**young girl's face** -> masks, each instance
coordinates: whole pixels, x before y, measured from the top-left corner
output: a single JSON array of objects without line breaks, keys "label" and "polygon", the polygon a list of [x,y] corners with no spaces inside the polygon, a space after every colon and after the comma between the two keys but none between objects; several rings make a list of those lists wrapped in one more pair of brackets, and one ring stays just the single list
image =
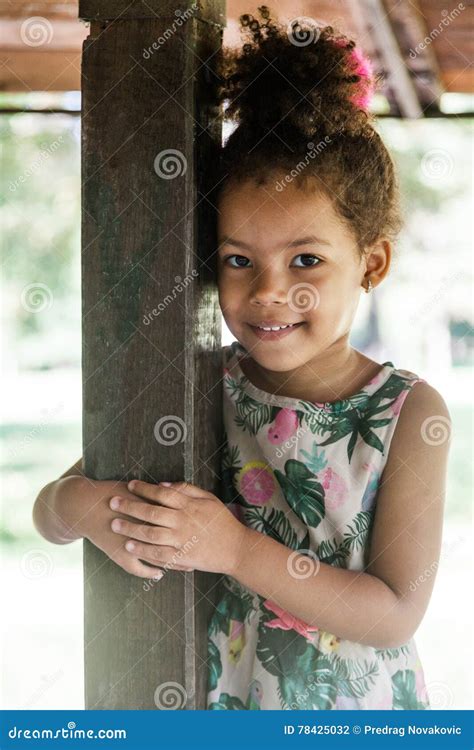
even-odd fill
[{"label": "young girl's face", "polygon": [[[337,342],[347,339],[360,297],[366,264],[359,256],[354,235],[336,213],[329,198],[319,191],[306,191],[291,183],[278,193],[271,182],[261,187],[250,181],[239,184],[225,192],[220,201],[218,225],[218,279],[219,301],[226,324],[235,337],[261,367],[275,371],[287,371],[310,362],[317,362]],[[257,325],[297,324],[284,336],[272,337],[259,335]]]}]

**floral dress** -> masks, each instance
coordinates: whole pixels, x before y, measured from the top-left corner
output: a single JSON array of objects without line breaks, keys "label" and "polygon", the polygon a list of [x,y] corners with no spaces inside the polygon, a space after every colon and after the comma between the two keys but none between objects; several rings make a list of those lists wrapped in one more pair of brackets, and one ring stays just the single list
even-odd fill
[{"label": "floral dress", "polygon": [[[377,375],[355,395],[339,401],[322,403],[305,401],[268,393],[254,386],[243,373],[238,360],[247,353],[237,341],[222,349],[224,369],[223,410],[225,440],[222,456],[222,499],[241,522],[296,551],[293,563],[295,580],[313,574],[318,561],[350,570],[365,570],[379,482],[401,407],[412,385],[424,380],[411,372],[395,368],[391,361],[384,362]],[[308,625],[227,575],[222,577],[218,601],[208,626],[208,710],[413,709],[429,709],[423,671],[413,639],[398,648],[379,649],[343,639]],[[307,566],[303,565],[301,555],[307,556]]]}]

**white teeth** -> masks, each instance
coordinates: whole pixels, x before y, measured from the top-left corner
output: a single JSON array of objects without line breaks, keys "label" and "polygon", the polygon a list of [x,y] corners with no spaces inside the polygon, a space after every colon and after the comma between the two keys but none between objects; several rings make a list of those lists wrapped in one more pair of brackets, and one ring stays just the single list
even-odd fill
[{"label": "white teeth", "polygon": [[262,330],[269,331],[277,331],[285,329],[289,327],[292,327],[292,325],[288,325],[284,326],[281,326],[265,327],[260,326],[258,327]]}]

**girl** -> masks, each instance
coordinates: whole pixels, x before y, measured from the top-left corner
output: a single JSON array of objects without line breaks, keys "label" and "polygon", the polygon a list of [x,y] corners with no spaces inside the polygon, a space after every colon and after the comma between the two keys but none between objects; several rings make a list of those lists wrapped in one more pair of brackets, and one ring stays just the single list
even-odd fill
[{"label": "girl", "polygon": [[369,292],[381,283],[389,271],[393,242],[401,225],[393,163],[366,110],[376,83],[369,63],[350,40],[329,27],[304,31],[293,25],[288,32],[270,19],[267,7],[260,7],[261,22],[248,15],[240,17],[249,39],[240,52],[226,50],[221,58],[220,102],[228,101],[227,116],[239,124],[223,148],[215,198],[218,209],[217,271],[220,306],[235,343],[223,349],[225,443],[222,458],[222,498],[188,483],[92,482],[82,475],[80,463],[43,489],[35,503],[34,520],[40,532],[56,544],[86,536],[132,575],[160,578],[164,569],[212,571],[224,574],[220,599],[208,627],[208,709],[427,709],[430,704],[413,636],[430,600],[434,577],[423,572],[436,568],[440,549],[450,416],[443,398],[424,379],[387,361],[378,364],[349,345],[349,336],[362,288]]}]

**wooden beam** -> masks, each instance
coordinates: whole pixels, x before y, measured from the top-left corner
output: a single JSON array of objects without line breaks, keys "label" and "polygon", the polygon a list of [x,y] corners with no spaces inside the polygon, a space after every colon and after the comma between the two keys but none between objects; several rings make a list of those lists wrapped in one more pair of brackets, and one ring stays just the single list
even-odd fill
[{"label": "wooden beam", "polygon": [[[220,317],[212,256],[215,246],[213,211],[205,196],[209,190],[208,177],[221,136],[221,122],[213,118],[206,83],[213,77],[213,62],[222,40],[223,5],[201,3],[198,17],[185,2],[175,6],[151,0],[145,4],[84,0],[79,11],[82,18],[94,19],[83,49],[82,184],[83,211],[82,232],[84,418],[83,425],[85,473],[92,478],[126,480],[136,477],[152,482],[186,480],[219,494],[219,450],[222,442]],[[159,583],[132,576],[120,568],[91,543],[84,542],[86,708],[108,709],[205,708],[207,669],[207,623],[221,577],[202,572],[188,573],[168,571]],[[177,702],[167,706],[170,695]]]},{"label": "wooden beam", "polygon": [[440,105],[440,99],[443,92],[439,66],[433,46],[424,43],[428,33],[424,19],[417,0],[412,0],[400,3],[399,0],[385,0],[385,7],[390,19],[405,64],[409,72],[423,111],[439,111]]},{"label": "wooden beam", "polygon": [[364,49],[371,46],[375,48],[377,57],[379,61],[378,67],[384,71],[386,78],[386,94],[389,101],[394,103],[401,116],[409,118],[420,118],[423,113],[416,89],[408,71],[395,35],[391,25],[390,17],[381,0],[355,0],[352,6],[354,20],[358,24],[361,41],[361,45]]}]

